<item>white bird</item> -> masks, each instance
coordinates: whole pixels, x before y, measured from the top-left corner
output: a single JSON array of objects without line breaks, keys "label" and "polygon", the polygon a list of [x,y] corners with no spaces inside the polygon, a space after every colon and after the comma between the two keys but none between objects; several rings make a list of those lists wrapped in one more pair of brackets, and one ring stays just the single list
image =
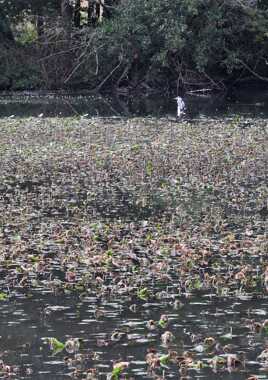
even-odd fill
[{"label": "white bird", "polygon": [[181,97],[177,96],[179,97],[174,98],[177,102],[177,118],[182,117],[180,116],[184,113],[183,111],[185,108],[185,104]]}]

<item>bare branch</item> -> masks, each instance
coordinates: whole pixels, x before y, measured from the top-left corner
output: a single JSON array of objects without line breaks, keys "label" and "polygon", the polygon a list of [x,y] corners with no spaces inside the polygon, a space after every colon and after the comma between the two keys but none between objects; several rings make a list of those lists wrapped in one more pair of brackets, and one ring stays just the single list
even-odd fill
[{"label": "bare branch", "polygon": [[252,69],[243,61],[239,59],[237,59],[238,62],[242,64],[242,66],[246,69],[257,78],[263,81],[264,81],[268,82],[268,78],[260,75]]},{"label": "bare branch", "polygon": [[122,60],[119,61],[119,62],[113,69],[104,79],[97,87],[96,90],[99,91],[110,78],[117,69],[121,66],[122,62]]}]

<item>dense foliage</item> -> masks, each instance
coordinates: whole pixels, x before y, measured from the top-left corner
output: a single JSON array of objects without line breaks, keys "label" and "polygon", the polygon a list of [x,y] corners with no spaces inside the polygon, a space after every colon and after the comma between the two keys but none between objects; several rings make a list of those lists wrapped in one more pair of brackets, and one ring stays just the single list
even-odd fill
[{"label": "dense foliage", "polygon": [[[32,87],[53,87],[80,86],[101,89],[105,87],[147,87],[153,88],[165,85],[169,87],[187,87],[208,85],[214,88],[222,88],[227,83],[250,78],[268,82],[268,6],[265,1],[175,0],[137,0],[105,1],[103,11],[97,16],[96,9],[90,13],[90,8],[85,12],[81,1],[73,1],[64,0],[60,3],[49,2],[45,8],[42,1],[29,1],[11,2],[0,0],[1,19],[0,24],[0,40],[11,41],[11,28],[17,44],[29,60],[29,55],[40,59],[39,64],[29,64],[34,78],[27,80],[27,73],[24,73],[26,83],[16,87],[28,87],[32,80]],[[13,76],[12,72],[7,74],[2,60],[1,67],[0,86]],[[10,68],[10,59],[13,55],[8,53],[4,65]],[[95,22],[91,23],[93,15]]]}]

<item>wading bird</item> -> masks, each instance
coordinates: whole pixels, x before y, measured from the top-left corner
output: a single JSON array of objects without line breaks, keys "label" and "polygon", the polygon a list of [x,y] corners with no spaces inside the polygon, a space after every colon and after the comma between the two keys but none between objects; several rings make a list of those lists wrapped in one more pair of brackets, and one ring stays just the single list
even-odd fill
[{"label": "wading bird", "polygon": [[184,113],[183,111],[185,108],[185,104],[181,97],[177,96],[179,97],[174,98],[177,102],[177,118],[180,118],[183,113]]}]

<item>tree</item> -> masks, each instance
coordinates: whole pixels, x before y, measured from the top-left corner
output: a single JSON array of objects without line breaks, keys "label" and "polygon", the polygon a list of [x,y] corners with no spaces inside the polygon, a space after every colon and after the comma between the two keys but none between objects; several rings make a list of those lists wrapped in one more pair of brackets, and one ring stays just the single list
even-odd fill
[{"label": "tree", "polygon": [[[253,74],[260,79],[267,75],[267,66],[265,62],[268,58],[267,32],[268,28],[268,9],[263,7],[264,1],[262,1],[262,10],[258,4],[245,0],[236,1],[208,0],[135,0],[123,0],[118,8],[117,16],[109,22],[104,23],[103,29],[107,32],[102,34],[100,45],[107,39],[107,44],[102,52],[110,57],[106,67],[110,71],[118,65],[118,57],[121,57],[121,64],[116,71],[116,75],[120,75],[120,70],[127,67],[131,68],[139,66],[139,82],[146,82],[153,86],[158,86],[161,81],[173,78],[174,84],[180,81],[181,87],[198,81],[204,83],[209,81],[212,86],[220,86],[223,79],[227,80]],[[125,77],[131,77],[131,72],[126,71]],[[101,57],[105,62],[105,56]]]},{"label": "tree", "polygon": [[25,16],[30,15],[44,15],[49,16],[61,13],[60,12],[60,4],[59,0],[55,1],[56,0],[19,0],[15,1],[5,0],[0,0],[0,5],[5,14],[12,20],[16,20],[25,18]]},{"label": "tree", "polygon": [[14,39],[12,31],[10,25],[9,19],[7,18],[5,13],[2,7],[0,5],[0,42],[14,42]]},{"label": "tree", "polygon": [[75,1],[74,14],[74,25],[76,28],[80,28],[81,26],[81,0],[77,0]]},{"label": "tree", "polygon": [[61,0],[61,9],[62,23],[66,39],[68,40],[66,41],[70,41],[71,35],[72,25],[73,9],[69,1],[70,0]]}]

